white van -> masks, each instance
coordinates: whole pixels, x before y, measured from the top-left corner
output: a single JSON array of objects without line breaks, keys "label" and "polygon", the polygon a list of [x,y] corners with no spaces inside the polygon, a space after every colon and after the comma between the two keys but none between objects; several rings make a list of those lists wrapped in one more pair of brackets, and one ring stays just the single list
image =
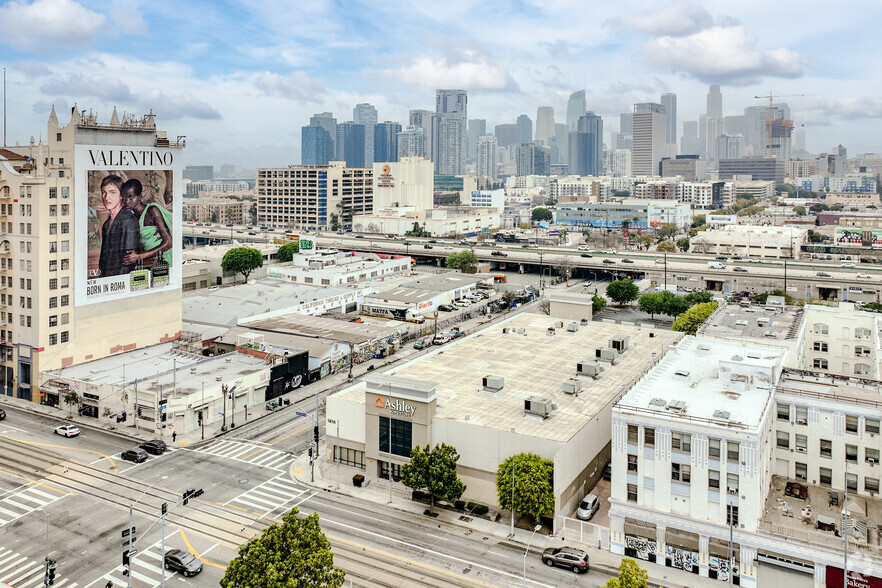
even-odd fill
[{"label": "white van", "polygon": [[718,261],[711,261],[707,263],[707,267],[710,269],[726,269],[726,265]]}]

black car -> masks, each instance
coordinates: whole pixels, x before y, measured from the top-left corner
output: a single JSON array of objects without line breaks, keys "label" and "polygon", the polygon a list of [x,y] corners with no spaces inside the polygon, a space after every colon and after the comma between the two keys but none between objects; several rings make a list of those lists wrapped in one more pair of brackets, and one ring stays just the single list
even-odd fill
[{"label": "black car", "polygon": [[497,250],[491,252],[492,257],[493,256],[498,256],[507,257],[508,255],[507,253]]},{"label": "black car", "polygon": [[428,239],[428,243],[438,243],[438,241],[434,239],[430,239],[429,241]]},{"label": "black car", "polygon": [[615,261],[610,259],[604,259],[603,262],[605,264],[615,264]]},{"label": "black car", "polygon": [[732,271],[745,273],[749,271],[748,270],[744,268],[740,267],[735,267],[734,267]]},{"label": "black car", "polygon": [[827,278],[831,277],[831,274],[824,272],[817,272],[816,275],[818,277],[823,277]]},{"label": "black car", "polygon": [[438,310],[446,312],[452,312],[456,310],[454,306],[446,304],[443,304],[438,306]]},{"label": "black car", "polygon": [[5,410],[1,409],[0,410],[0,420],[4,420],[6,417],[6,415]]},{"label": "black car", "polygon": [[611,481],[611,477],[612,473],[611,468],[611,462],[607,462],[607,463],[604,468],[602,474],[602,479],[604,480]]},{"label": "black car", "polygon": [[570,547],[565,546],[557,548],[548,548],[544,550],[542,557],[543,563],[550,567],[556,565],[572,569],[573,572],[578,573],[587,572],[589,569],[589,556],[585,551]]},{"label": "black car", "polygon": [[164,561],[165,569],[171,571],[180,572],[185,576],[194,576],[202,571],[203,567],[203,563],[190,553],[177,549],[171,549],[165,553]]},{"label": "black car", "polygon": [[623,263],[633,264],[634,262],[635,261],[626,258],[622,260],[622,264]]},{"label": "black car", "polygon": [[588,253],[583,253],[582,252],[581,257],[586,258],[592,258],[592,255]]},{"label": "black car", "polygon": [[355,238],[359,239],[363,239],[365,237],[362,235],[355,235]]},{"label": "black car", "polygon": [[138,463],[145,462],[148,458],[148,453],[144,450],[139,447],[124,451],[120,454],[122,459]]},{"label": "black car", "polygon": [[151,454],[160,455],[166,450],[167,446],[165,442],[159,439],[155,439],[141,444],[140,448],[146,451]]},{"label": "black car", "polygon": [[716,256],[715,259],[718,260],[725,261],[729,259],[725,256]]}]

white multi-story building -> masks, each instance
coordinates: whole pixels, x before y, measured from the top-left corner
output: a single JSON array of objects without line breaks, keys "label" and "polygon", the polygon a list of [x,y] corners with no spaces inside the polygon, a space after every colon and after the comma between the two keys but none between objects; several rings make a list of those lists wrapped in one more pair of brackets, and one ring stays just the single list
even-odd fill
[{"label": "white multi-story building", "polygon": [[839,307],[834,308],[825,306],[806,305],[799,339],[801,343],[798,353],[796,367],[823,373],[876,381],[882,380],[882,314],[854,310],[854,305],[848,302],[840,302]]},{"label": "white multi-story building", "polygon": [[713,209],[731,206],[735,201],[736,192],[734,182],[682,182],[677,185],[677,199],[683,202],[690,203],[694,209]]},{"label": "white multi-story building", "polygon": [[373,164],[373,211],[392,207],[412,207],[418,209],[429,209],[433,208],[434,171],[432,162],[422,157],[404,157],[400,161],[387,163],[379,162]]},{"label": "white multi-story building", "polygon": [[506,201],[505,189],[498,189],[496,190],[475,190],[468,192],[465,196],[463,203],[468,206],[488,208],[495,208],[501,210],[504,208]]},{"label": "white multi-story building", "polygon": [[690,248],[692,252],[719,255],[738,255],[745,257],[772,259],[793,259],[801,244],[807,241],[807,229],[793,226],[776,227],[748,225],[727,225],[716,230],[701,232],[691,240]]},{"label": "white multi-story building", "polygon": [[477,139],[476,176],[496,179],[498,175],[499,160],[498,153],[498,145],[496,136],[479,136]]},{"label": "white multi-story building", "polygon": [[611,149],[604,151],[604,170],[607,175],[615,177],[626,177],[632,175],[632,155],[630,150],[626,149]]}]

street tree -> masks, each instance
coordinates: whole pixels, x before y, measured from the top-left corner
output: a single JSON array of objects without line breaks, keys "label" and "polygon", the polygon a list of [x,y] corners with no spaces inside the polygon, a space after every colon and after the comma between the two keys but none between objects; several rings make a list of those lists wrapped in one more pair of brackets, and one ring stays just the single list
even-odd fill
[{"label": "street tree", "polygon": [[693,228],[697,228],[706,225],[706,215],[696,215],[693,217],[692,226]]},{"label": "street tree", "polygon": [[662,252],[668,252],[672,253],[676,252],[676,248],[675,244],[671,241],[664,241],[659,243],[657,247],[657,251]]},{"label": "street tree", "polygon": [[330,229],[333,231],[337,231],[341,228],[340,219],[339,215],[333,212],[330,216]]},{"label": "street tree", "polygon": [[803,206],[794,206],[793,208],[793,212],[794,212],[799,216],[804,216],[808,213],[807,212],[806,208]]},{"label": "street tree", "polygon": [[718,305],[715,301],[696,305],[679,315],[675,320],[672,326],[672,330],[683,332],[694,336],[700,326],[716,309]]},{"label": "street tree", "polygon": [[68,405],[69,409],[69,416],[72,416],[72,407],[80,402],[80,398],[76,391],[70,390],[64,394],[63,399],[64,403]]},{"label": "street tree", "polygon": [[606,287],[606,296],[617,304],[622,305],[637,299],[639,292],[639,288],[635,285],[631,279],[615,280]]},{"label": "street tree", "polygon": [[683,251],[688,251],[690,247],[690,242],[689,238],[681,238],[676,241],[676,246]]},{"label": "street tree", "polygon": [[640,235],[639,240],[640,243],[643,247],[648,249],[651,245],[655,243],[655,238],[652,234],[647,232]]},{"label": "street tree", "polygon": [[641,295],[638,299],[638,309],[643,312],[648,313],[654,318],[654,314],[663,312],[665,308],[665,302],[660,293],[648,293]]},{"label": "street tree", "polygon": [[689,304],[690,307],[700,303],[705,303],[713,301],[713,294],[708,291],[691,292],[685,296],[686,300]]},{"label": "street tree", "polygon": [[551,264],[556,274],[566,281],[569,279],[573,266],[573,260],[569,255],[556,258],[554,260]]},{"label": "street tree", "polygon": [[624,219],[626,220],[622,220],[620,224],[620,228],[623,230],[628,230],[630,226],[630,220]]},{"label": "street tree", "polygon": [[292,241],[281,246],[277,252],[277,258],[279,262],[284,263],[292,261],[294,255],[299,252],[299,241]]},{"label": "street tree", "polygon": [[253,270],[263,266],[263,258],[261,254],[257,249],[245,247],[239,247],[228,250],[223,257],[221,264],[223,271],[227,272],[242,273],[247,282],[248,277]]},{"label": "street tree", "polygon": [[592,310],[595,314],[601,310],[606,306],[607,302],[605,298],[595,294],[592,298]]},{"label": "street tree", "polygon": [[317,512],[305,517],[298,517],[298,510],[295,506],[282,520],[282,524],[275,523],[239,549],[238,555],[230,562],[220,583],[221,588],[305,588],[317,586],[336,588],[342,586],[345,580],[345,571],[333,567],[333,556],[330,543],[321,530]]},{"label": "street tree", "polygon": [[474,273],[477,271],[478,257],[471,251],[462,251],[449,254],[446,259],[446,267],[450,269],[458,269],[464,273]]},{"label": "street tree", "polygon": [[604,586],[604,588],[647,588],[648,572],[640,567],[633,559],[627,558],[623,558],[620,563],[618,576],[610,578]]},{"label": "street tree", "polygon": [[417,446],[411,450],[410,463],[401,466],[402,482],[405,486],[417,491],[426,489],[431,496],[430,512],[434,513],[434,500],[445,498],[450,501],[458,500],[467,488],[459,479],[457,475],[457,462],[460,456],[454,447],[441,443],[430,449],[429,443],[423,448]]},{"label": "street tree", "polygon": [[535,454],[521,453],[510,457],[501,463],[497,470],[496,479],[496,487],[499,506],[504,509],[513,509],[523,514],[529,514],[537,523],[542,516],[554,511],[553,471],[553,462]]},{"label": "street tree", "polygon": [[532,212],[531,219],[538,222],[541,221],[549,221],[553,219],[553,215],[551,211],[546,208],[542,207],[536,207]]},{"label": "street tree", "polygon": [[688,300],[686,296],[682,296],[676,295],[669,291],[661,292],[664,306],[664,314],[675,318],[690,308],[693,304]]},{"label": "street tree", "polygon": [[656,231],[657,236],[662,239],[667,239],[677,234],[677,226],[672,223],[663,223]]}]

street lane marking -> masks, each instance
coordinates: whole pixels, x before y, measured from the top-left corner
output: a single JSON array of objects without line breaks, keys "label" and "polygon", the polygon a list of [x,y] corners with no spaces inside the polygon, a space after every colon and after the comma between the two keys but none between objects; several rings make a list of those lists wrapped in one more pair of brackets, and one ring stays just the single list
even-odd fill
[{"label": "street lane marking", "polygon": [[[180,534],[189,552],[195,557],[201,561],[205,564],[218,568],[226,571],[227,567],[207,560],[202,557],[192,546],[189,542],[183,530],[181,529]],[[208,552],[220,545],[216,543],[212,546],[204,551]]]},{"label": "street lane marking", "polygon": [[55,448],[67,451],[79,451],[101,456],[101,458],[89,465],[102,461],[102,459],[107,459],[110,463],[113,470],[117,473],[119,473],[115,464],[110,456],[97,451],[68,446],[64,446],[53,444],[40,443],[18,439],[10,436],[0,434],[0,437],[6,438],[18,442],[35,446]]}]

